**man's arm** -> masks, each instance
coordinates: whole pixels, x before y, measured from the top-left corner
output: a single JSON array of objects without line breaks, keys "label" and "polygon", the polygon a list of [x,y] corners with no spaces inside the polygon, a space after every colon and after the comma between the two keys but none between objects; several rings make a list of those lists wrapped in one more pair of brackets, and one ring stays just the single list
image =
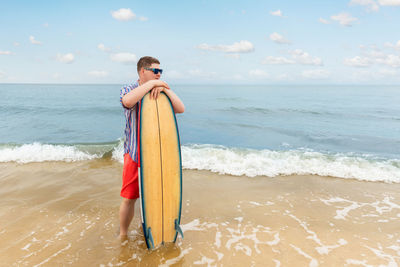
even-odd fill
[{"label": "man's arm", "polygon": [[155,87],[164,87],[168,89],[170,89],[169,88],[168,84],[160,80],[151,80],[139,86],[122,97],[122,103],[126,108],[130,108],[134,107],[137,102],[140,101],[147,92],[151,90]]},{"label": "man's arm", "polygon": [[161,92],[165,92],[171,101],[171,103],[176,114],[177,113],[183,113],[185,109],[183,102],[180,99],[171,89],[162,87],[156,87],[151,90],[150,97],[156,100]]},{"label": "man's arm", "polygon": [[180,99],[172,90],[168,89],[164,90],[163,90],[170,99],[175,112],[176,113],[183,113],[185,109],[183,102]]}]

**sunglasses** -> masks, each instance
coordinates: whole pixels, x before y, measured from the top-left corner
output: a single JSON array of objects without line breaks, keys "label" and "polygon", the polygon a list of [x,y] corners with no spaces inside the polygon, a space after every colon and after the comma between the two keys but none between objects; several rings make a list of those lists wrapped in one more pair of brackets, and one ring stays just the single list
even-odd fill
[{"label": "sunglasses", "polygon": [[148,70],[153,72],[153,73],[157,75],[158,73],[162,74],[163,70],[162,69],[154,68],[145,68],[145,70]]}]

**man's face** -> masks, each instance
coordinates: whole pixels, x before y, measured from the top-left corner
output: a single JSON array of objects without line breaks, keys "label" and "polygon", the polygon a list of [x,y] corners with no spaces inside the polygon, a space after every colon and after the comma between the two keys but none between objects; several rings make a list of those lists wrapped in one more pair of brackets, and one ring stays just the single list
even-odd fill
[{"label": "man's face", "polygon": [[[142,74],[140,78],[142,83],[144,83],[150,80],[159,79],[160,79],[161,75],[161,73],[153,74],[155,73],[151,70],[147,70],[146,68],[142,68],[141,73]],[[158,69],[160,68],[159,64],[154,63],[148,68],[154,68]]]}]

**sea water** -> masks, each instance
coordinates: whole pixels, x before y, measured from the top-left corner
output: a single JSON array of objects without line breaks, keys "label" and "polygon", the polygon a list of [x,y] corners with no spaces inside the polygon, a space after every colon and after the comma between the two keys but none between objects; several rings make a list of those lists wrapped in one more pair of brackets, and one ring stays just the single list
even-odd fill
[{"label": "sea water", "polygon": [[[185,114],[177,114],[182,148],[183,167],[187,169],[204,169],[226,174],[251,176],[262,175],[271,176],[297,174],[313,174],[373,181],[400,182],[400,86],[360,85],[170,85],[186,105]],[[123,136],[125,121],[119,98],[121,85],[35,84],[0,84],[0,162],[80,161],[104,157],[123,162]]]}]

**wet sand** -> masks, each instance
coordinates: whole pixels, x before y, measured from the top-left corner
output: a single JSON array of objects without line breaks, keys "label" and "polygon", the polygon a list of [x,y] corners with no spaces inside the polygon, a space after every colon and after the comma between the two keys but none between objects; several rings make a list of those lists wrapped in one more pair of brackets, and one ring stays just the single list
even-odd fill
[{"label": "wet sand", "polygon": [[58,266],[62,265],[83,266],[194,266],[370,266],[398,266],[400,262],[400,184],[390,184],[314,176],[252,177],[220,175],[206,171],[185,170],[182,221],[185,239],[149,252],[144,242],[140,221],[139,204],[136,205],[136,214],[127,240],[118,240],[118,210],[121,199],[119,195],[122,167],[120,163],[104,159],[74,163],[56,162],[20,164],[12,163],[0,163],[0,266]]}]

